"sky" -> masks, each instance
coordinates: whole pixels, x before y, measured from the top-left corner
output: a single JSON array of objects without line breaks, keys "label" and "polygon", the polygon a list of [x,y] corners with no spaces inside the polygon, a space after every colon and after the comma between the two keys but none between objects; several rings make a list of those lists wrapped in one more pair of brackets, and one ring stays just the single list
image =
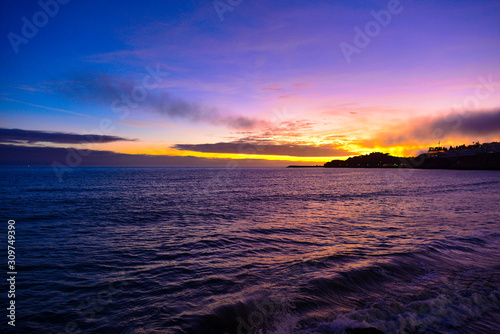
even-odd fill
[{"label": "sky", "polygon": [[251,0],[189,1],[100,1],[56,0],[24,1],[4,0],[1,4],[0,145],[8,152],[47,152],[47,159],[58,159],[48,151],[79,155],[80,164],[105,151],[109,160],[132,162],[116,157],[149,156],[166,165],[253,165],[322,164],[331,160],[377,151],[406,156],[422,153],[430,146],[500,141],[500,1],[391,0],[387,1],[265,1]]}]

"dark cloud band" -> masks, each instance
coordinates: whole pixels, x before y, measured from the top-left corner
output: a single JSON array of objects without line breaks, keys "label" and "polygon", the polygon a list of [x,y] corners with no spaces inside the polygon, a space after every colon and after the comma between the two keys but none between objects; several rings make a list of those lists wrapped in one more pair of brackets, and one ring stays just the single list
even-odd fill
[{"label": "dark cloud band", "polygon": [[247,142],[228,142],[226,143],[204,144],[178,144],[173,146],[174,149],[189,151],[209,153],[244,154],[275,155],[301,157],[322,157],[345,156],[352,155],[353,153],[330,145],[314,146],[291,144],[259,144]]},{"label": "dark cloud band", "polygon": [[103,143],[107,143],[121,141],[135,141],[135,139],[129,139],[116,136],[89,134],[82,134],[84,135],[59,132],[37,131],[33,130],[13,129],[0,128],[0,143],[29,143],[31,144],[43,142],[58,144],[72,144]]},{"label": "dark cloud band", "polygon": [[[208,106],[172,95],[164,89],[158,88],[152,89],[137,81],[131,79],[115,78],[100,73],[81,73],[74,76],[63,84],[55,84],[55,89],[65,96],[88,103],[96,103],[108,105],[112,108],[127,110],[132,109],[152,111],[172,119],[181,119],[194,123],[201,122],[236,129],[251,129],[261,126],[269,125],[266,121],[251,117],[226,114],[219,112],[217,108]],[[142,92],[139,97],[134,93]]]},{"label": "dark cloud band", "polygon": [[[85,154],[82,152],[72,148],[37,147],[18,145],[4,145],[0,144],[0,166],[21,166],[25,165],[46,166],[57,166],[58,171],[55,173],[65,173],[70,167],[83,166],[218,166],[227,168],[227,159],[212,159],[189,156],[180,156],[133,154],[125,154],[108,151],[85,150]],[[278,162],[270,160],[254,159],[241,159],[232,161],[239,166],[285,166],[297,162],[289,161],[282,161]]]},{"label": "dark cloud band", "polygon": [[430,117],[414,119],[409,125],[401,124],[397,133],[387,133],[379,136],[383,145],[399,145],[411,142],[425,142],[443,140],[450,138],[468,136],[477,139],[486,136],[495,136],[500,134],[500,109],[494,109],[496,110],[455,113],[437,117]]}]

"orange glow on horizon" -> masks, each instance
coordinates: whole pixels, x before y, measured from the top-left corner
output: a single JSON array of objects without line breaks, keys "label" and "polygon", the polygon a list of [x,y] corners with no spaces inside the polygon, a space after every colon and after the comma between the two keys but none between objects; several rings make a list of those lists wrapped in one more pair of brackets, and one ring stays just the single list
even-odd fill
[{"label": "orange glow on horizon", "polygon": [[[413,142],[400,145],[385,145],[376,139],[372,141],[368,140],[357,143],[353,141],[340,147],[354,154],[343,156],[334,156],[310,157],[283,155],[250,154],[240,153],[215,153],[191,151],[187,151],[172,149],[167,143],[161,142],[146,142],[134,141],[130,142],[126,141],[103,144],[85,145],[78,145],[81,149],[104,150],[112,151],[117,153],[139,155],[153,155],[158,156],[162,155],[171,156],[187,156],[200,158],[230,160],[261,160],[281,162],[287,161],[290,162],[314,164],[322,164],[334,160],[345,160],[351,157],[368,154],[375,152],[380,152],[387,153],[394,156],[401,157],[417,156],[419,153],[426,152],[429,147],[440,145],[447,147],[473,143],[468,139],[461,139],[453,138],[442,143],[436,142],[427,142],[423,143]],[[313,139],[309,143],[312,147],[321,144]],[[301,145],[307,145],[307,142],[302,142]]]}]

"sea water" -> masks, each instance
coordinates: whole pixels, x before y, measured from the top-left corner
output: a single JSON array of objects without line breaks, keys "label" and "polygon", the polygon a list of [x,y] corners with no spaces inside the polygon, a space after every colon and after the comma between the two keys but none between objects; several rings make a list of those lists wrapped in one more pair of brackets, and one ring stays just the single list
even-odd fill
[{"label": "sea water", "polygon": [[[1,244],[7,246],[7,220],[16,221],[16,331],[26,333],[334,333],[381,331],[387,333],[500,333],[500,171],[407,170],[401,169],[171,168],[73,168],[59,179],[51,167],[1,167],[0,192],[3,229]],[[1,328],[8,327],[5,310]]]}]

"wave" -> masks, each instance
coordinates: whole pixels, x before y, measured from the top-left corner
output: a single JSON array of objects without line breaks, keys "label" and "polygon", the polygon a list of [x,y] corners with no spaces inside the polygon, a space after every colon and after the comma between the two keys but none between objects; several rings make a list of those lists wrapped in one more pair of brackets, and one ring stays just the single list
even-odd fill
[{"label": "wave", "polygon": [[[301,333],[429,333],[465,333],[467,328],[486,328],[492,332],[500,328],[500,324],[488,318],[490,314],[500,312],[500,295],[499,286],[500,268],[489,260],[491,254],[482,254],[487,249],[495,249],[491,243],[495,235],[484,236],[467,236],[435,241],[415,252],[395,254],[381,259],[362,260],[347,256],[323,257],[291,264],[285,269],[300,274],[287,282],[281,282],[259,296],[216,307],[209,313],[182,319],[194,324],[178,333],[224,333],[228,334],[253,333]],[[352,265],[332,273],[327,269],[340,260]],[[457,257],[473,258],[472,262],[467,260],[457,261]],[[467,243],[480,248],[466,247]]]}]

